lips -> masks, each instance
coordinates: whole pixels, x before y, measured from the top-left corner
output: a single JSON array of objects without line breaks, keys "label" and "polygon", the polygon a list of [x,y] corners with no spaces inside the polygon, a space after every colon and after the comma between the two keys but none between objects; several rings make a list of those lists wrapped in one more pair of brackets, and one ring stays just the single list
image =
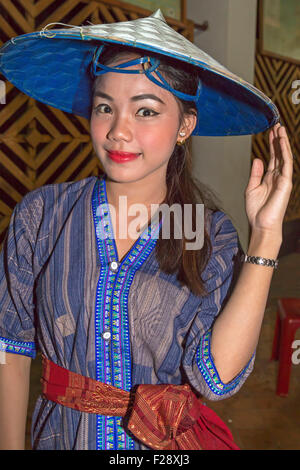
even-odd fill
[{"label": "lips", "polygon": [[115,151],[108,151],[108,156],[113,160],[120,163],[124,162],[131,161],[139,157],[141,155],[138,153],[134,153]]}]

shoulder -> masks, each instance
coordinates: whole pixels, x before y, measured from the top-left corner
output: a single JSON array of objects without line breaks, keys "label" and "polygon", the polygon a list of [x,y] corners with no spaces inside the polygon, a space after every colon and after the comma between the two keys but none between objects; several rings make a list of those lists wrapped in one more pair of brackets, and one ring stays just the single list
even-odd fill
[{"label": "shoulder", "polygon": [[209,261],[206,267],[208,271],[217,271],[223,273],[229,269],[232,269],[234,263],[238,262],[241,249],[238,233],[229,215],[222,211],[219,210],[214,212],[210,211],[206,220],[208,233],[209,233],[212,249]]},{"label": "shoulder", "polygon": [[91,187],[91,185],[95,184],[97,177],[92,176],[78,181],[75,181],[50,184],[42,186],[38,188],[27,193],[20,202],[19,205],[28,206],[36,201],[46,201],[53,198],[56,199],[63,197],[75,198],[82,193]]},{"label": "shoulder", "polygon": [[228,214],[220,210],[214,211],[208,209],[205,213],[205,221],[206,229],[210,236],[211,242],[215,242],[218,244],[224,241],[228,240],[232,238],[238,238],[237,230]]},{"label": "shoulder", "polygon": [[206,220],[208,227],[208,231],[210,238],[212,249],[209,259],[202,274],[202,279],[213,284],[206,284],[208,289],[214,286],[215,279],[214,275],[218,275],[218,282],[239,271],[240,267],[240,260],[241,248],[238,233],[228,214],[219,210],[210,213]]},{"label": "shoulder", "polygon": [[81,200],[88,191],[92,190],[98,178],[93,176],[79,181],[49,184],[40,187],[27,193],[18,204],[14,207],[13,217],[21,219],[27,227],[30,227],[32,232],[46,231],[49,224],[53,218],[58,214],[63,218],[65,213],[67,215],[75,204]]},{"label": "shoulder", "polygon": [[19,210],[29,210],[32,214],[40,209],[57,205],[63,201],[68,201],[72,202],[79,198],[96,183],[97,178],[93,176],[79,181],[50,184],[42,186],[27,193],[17,205]]}]

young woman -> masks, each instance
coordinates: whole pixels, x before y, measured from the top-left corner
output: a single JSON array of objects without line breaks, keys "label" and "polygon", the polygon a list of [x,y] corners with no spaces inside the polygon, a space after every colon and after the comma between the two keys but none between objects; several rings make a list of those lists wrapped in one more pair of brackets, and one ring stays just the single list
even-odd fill
[{"label": "young woman", "polygon": [[[199,399],[220,400],[237,393],[252,370],[273,270],[282,241],[282,224],[292,187],[293,158],[285,128],[279,124],[277,110],[266,96],[241,80],[229,82],[229,73],[205,54],[206,68],[173,51],[167,53],[135,41],[133,45],[122,46],[129,31],[160,33],[156,40],[167,41],[172,32],[158,12],[150,18],[113,25],[115,29],[106,42],[102,39],[111,25],[95,25],[94,43],[83,28],[40,34],[25,35],[2,47],[1,71],[16,85],[35,98],[64,110],[89,117],[92,142],[104,174],[75,182],[47,185],[28,193],[14,209],[1,255],[0,274],[0,337],[7,363],[0,366],[0,448],[5,449],[23,449],[31,358],[40,350],[43,356],[43,392],[37,401],[32,421],[32,445],[34,449],[237,449],[225,424]],[[191,135],[217,135],[258,132],[270,127],[270,160],[266,174],[260,159],[254,160],[245,194],[245,206],[251,229],[250,243],[242,264],[238,235],[230,220],[191,174],[191,159],[184,141]],[[194,229],[197,219],[196,204],[204,204],[204,243],[201,249],[187,249],[187,236],[176,239],[173,231],[167,239],[161,236],[165,218],[152,212],[153,204],[170,207],[176,204],[184,211],[189,203],[193,208],[190,222]],[[143,210],[134,238],[126,231],[137,216],[132,210],[137,203]],[[29,86],[17,80],[21,69],[36,81]],[[11,73],[13,62],[18,65],[18,72]],[[177,35],[185,48],[187,40]],[[75,62],[80,77],[73,71]],[[128,210],[124,211],[124,196]]]}]

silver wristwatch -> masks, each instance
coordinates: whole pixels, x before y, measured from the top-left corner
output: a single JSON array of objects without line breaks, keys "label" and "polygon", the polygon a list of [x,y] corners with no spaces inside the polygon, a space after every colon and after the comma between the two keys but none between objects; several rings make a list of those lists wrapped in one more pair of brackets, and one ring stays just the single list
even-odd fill
[{"label": "silver wristwatch", "polygon": [[278,265],[278,258],[277,260],[262,258],[264,257],[254,256],[250,256],[247,254],[243,254],[241,257],[241,261],[250,263],[255,264],[272,267],[272,268],[277,269]]}]

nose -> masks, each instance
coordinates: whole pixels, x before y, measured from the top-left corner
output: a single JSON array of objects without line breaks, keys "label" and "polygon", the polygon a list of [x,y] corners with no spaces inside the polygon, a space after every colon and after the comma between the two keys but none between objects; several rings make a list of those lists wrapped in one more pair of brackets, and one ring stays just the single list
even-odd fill
[{"label": "nose", "polygon": [[119,114],[120,115],[116,115],[111,123],[111,126],[107,134],[107,136],[108,140],[119,141],[123,140],[126,141],[130,141],[132,138],[132,133],[128,119],[126,116]]}]

